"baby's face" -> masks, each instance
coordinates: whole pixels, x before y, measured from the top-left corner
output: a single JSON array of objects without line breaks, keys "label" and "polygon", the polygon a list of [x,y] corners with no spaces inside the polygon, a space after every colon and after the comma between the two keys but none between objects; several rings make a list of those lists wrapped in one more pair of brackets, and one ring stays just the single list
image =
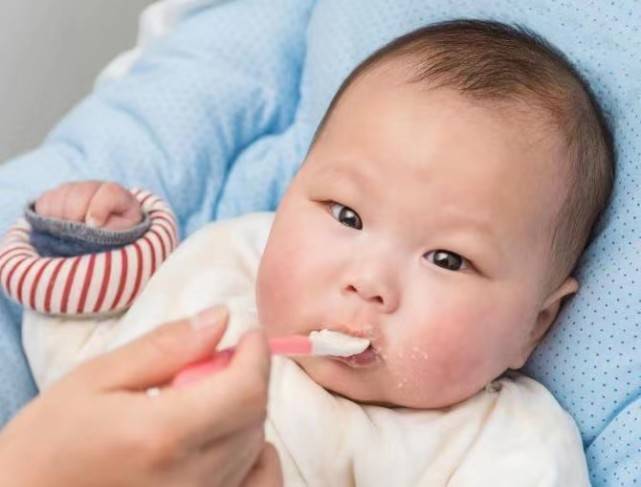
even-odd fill
[{"label": "baby's face", "polygon": [[359,401],[423,408],[442,407],[470,397],[507,368],[520,368],[556,312],[556,306],[548,306],[555,290],[548,287],[551,234],[564,190],[558,141],[543,138],[538,127],[528,127],[525,116],[512,120],[506,114],[475,103],[448,89],[430,90],[406,83],[400,76],[379,69],[358,80],[345,93],[279,207],[259,270],[257,291],[258,317],[270,336],[307,333],[326,328],[371,339],[371,349],[350,359],[304,358],[296,360],[316,382],[333,391]]}]

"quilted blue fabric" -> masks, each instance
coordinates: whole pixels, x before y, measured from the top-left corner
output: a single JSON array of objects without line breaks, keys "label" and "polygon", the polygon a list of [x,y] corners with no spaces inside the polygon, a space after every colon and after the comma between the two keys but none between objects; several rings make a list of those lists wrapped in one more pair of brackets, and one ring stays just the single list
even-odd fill
[{"label": "quilted blue fabric", "polygon": [[[582,1],[450,0],[238,0],[217,7],[205,8],[185,19],[174,33],[152,46],[124,79],[104,84],[57,127],[42,148],[0,168],[0,231],[15,219],[24,201],[60,181],[92,177],[145,186],[165,197],[175,209],[185,235],[209,220],[274,208],[305,154],[315,128],[337,87],[357,62],[390,39],[424,24],[452,18],[473,17],[520,23],[541,34],[568,54],[588,79],[613,120],[619,160],[613,203],[602,222],[600,234],[585,254],[577,272],[583,288],[564,308],[556,326],[526,365],[526,371],[547,386],[579,423],[594,486],[627,486],[641,482],[641,256],[641,161],[641,3],[632,0],[613,2]],[[0,345],[13,351],[6,361],[3,352],[0,410],[10,411],[33,390],[30,385],[16,382],[25,368],[14,342],[17,323],[0,307],[3,338]]]}]

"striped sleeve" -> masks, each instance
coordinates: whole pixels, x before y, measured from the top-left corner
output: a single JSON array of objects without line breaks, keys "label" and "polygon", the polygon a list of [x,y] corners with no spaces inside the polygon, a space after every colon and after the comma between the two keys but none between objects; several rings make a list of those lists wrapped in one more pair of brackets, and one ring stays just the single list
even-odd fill
[{"label": "striped sleeve", "polygon": [[149,228],[140,238],[123,247],[103,252],[69,257],[42,257],[30,242],[31,226],[23,217],[10,228],[0,245],[0,284],[8,296],[26,308],[43,313],[68,316],[83,316],[117,312],[126,309],[140,293],[149,279],[178,244],[176,219],[168,205],[159,197],[145,190],[131,189],[132,193],[140,203],[142,210],[151,220]]}]

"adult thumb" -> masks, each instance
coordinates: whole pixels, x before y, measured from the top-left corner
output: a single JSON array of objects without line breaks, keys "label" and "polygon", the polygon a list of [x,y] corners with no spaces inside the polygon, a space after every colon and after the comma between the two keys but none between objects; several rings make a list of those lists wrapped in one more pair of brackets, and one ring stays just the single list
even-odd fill
[{"label": "adult thumb", "polygon": [[229,316],[227,308],[218,306],[201,311],[193,317],[165,324],[142,336],[134,341],[97,358],[83,366],[78,372],[88,374],[94,384],[103,389],[120,389],[139,390],[168,383],[185,365],[207,358],[212,355],[226,328]]}]

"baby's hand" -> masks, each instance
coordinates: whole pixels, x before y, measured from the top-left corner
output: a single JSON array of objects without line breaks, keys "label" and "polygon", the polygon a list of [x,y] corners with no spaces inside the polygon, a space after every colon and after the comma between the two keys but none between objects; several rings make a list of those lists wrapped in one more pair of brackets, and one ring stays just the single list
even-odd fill
[{"label": "baby's hand", "polygon": [[46,192],[38,198],[35,204],[35,212],[42,216],[84,223],[93,227],[99,227],[110,230],[126,230],[141,222],[143,218],[141,207],[136,199],[129,191],[118,184],[111,182],[86,181],[66,183]]}]

